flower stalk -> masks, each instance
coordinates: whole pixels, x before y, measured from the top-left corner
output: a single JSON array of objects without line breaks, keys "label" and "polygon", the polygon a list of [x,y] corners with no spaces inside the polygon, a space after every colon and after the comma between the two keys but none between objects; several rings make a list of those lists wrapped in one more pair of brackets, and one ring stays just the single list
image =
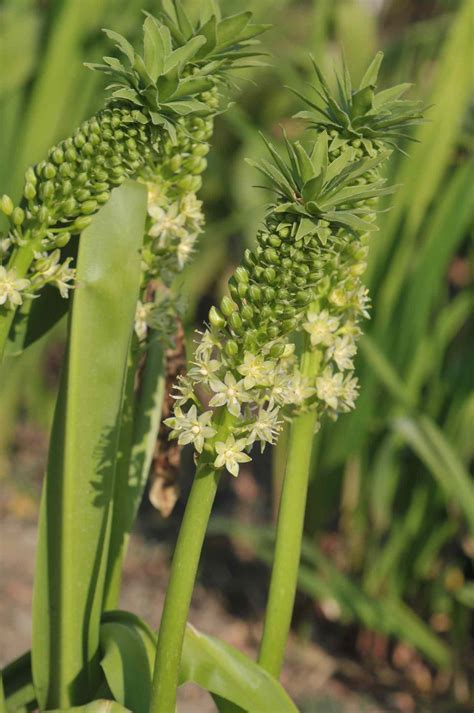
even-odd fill
[{"label": "flower stalk", "polygon": [[[314,111],[303,115],[318,132],[310,148],[286,140],[286,159],[267,141],[270,159],[254,164],[267,179],[276,195],[257,238],[255,251],[246,250],[244,261],[229,282],[229,294],[209,314],[209,322],[196,347],[191,369],[177,387],[175,415],[166,421],[180,444],[193,443],[200,456],[199,461],[238,475],[240,464],[249,460],[252,447],[259,442],[261,450],[277,441],[283,419],[292,421],[287,464],[279,511],[276,548],[260,660],[263,667],[278,677],[283,660],[295,596],[311,458],[311,443],[324,415],[334,418],[354,408],[358,390],[353,361],[362,318],[368,318],[369,296],[361,278],[365,270],[371,233],[376,229],[376,212],[379,198],[394,192],[379,171],[390,156],[393,143],[402,136],[401,129],[421,120],[413,102],[400,101],[407,84],[374,94],[381,56],[377,55],[354,93],[346,67],[338,82],[342,96],[334,100],[321,73],[315,68],[324,90],[315,89],[324,105],[305,99]],[[224,435],[217,422],[224,408],[233,419]],[[297,343],[304,343],[302,356],[298,356]],[[172,707],[175,693],[168,699]]]}]

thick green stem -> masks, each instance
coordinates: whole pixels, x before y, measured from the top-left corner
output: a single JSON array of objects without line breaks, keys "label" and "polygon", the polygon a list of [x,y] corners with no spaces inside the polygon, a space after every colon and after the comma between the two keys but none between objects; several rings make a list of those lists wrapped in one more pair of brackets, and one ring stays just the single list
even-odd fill
[{"label": "thick green stem", "polygon": [[[287,461],[279,509],[273,567],[259,658],[260,665],[271,674],[278,678],[282,667],[287,638],[290,628],[296,590],[311,460],[312,442],[318,415],[313,411],[299,416],[292,423],[289,440]],[[319,354],[306,350],[302,359],[302,372],[306,375],[314,375],[319,361]]]},{"label": "thick green stem", "polygon": [[210,462],[203,462],[198,468],[187,504],[172,562],[171,572],[160,627],[153,680],[153,689],[150,713],[175,713],[176,699],[182,650],[186,624],[199,561],[207,527],[221,472],[216,470]]}]

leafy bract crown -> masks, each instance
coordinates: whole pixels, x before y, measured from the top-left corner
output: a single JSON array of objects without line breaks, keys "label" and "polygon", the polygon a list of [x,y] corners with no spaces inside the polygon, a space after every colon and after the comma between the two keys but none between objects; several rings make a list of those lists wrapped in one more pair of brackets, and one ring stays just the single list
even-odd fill
[{"label": "leafy bract crown", "polygon": [[251,23],[251,13],[244,13],[221,19],[217,6],[212,13],[206,15],[205,8],[215,7],[213,3],[204,2],[199,21],[193,25],[179,1],[163,0],[163,11],[158,19],[148,13],[143,26],[143,55],[136,51],[129,41],[114,31],[104,30],[108,37],[113,40],[123,56],[121,60],[114,57],[103,57],[104,64],[87,64],[88,68],[105,72],[115,80],[108,88],[112,92],[109,102],[129,105],[134,119],[144,124],[151,122],[155,125],[163,125],[174,135],[174,125],[179,117],[192,113],[198,117],[216,113],[198,96],[215,86],[216,78],[226,70],[243,65],[249,58],[258,54],[252,47],[254,37],[267,29],[266,25],[255,25]]},{"label": "leafy bract crown", "polygon": [[370,64],[357,89],[353,90],[351,79],[344,58],[342,64],[342,72],[336,72],[337,86],[337,94],[333,94],[324,75],[313,59],[313,64],[319,82],[318,86],[310,85],[317,96],[313,99],[298,92],[297,93],[312,110],[299,112],[296,116],[307,120],[313,128],[337,132],[341,140],[347,139],[376,140],[381,141],[388,145],[395,146],[402,139],[412,139],[404,130],[410,126],[422,123],[421,102],[401,99],[412,85],[408,83],[403,83],[376,93],[377,79],[383,56],[383,52],[378,52]]},{"label": "leafy bract crown", "polygon": [[194,21],[190,18],[179,0],[162,0],[163,11],[160,15],[160,19],[169,29],[175,43],[179,46],[183,46],[194,37],[199,36],[204,37],[205,41],[194,57],[194,61],[204,73],[219,74],[231,68],[236,69],[260,63],[253,58],[262,53],[255,50],[256,37],[269,29],[272,25],[252,23],[252,13],[248,11],[222,18],[218,3],[214,0],[199,0],[199,17]]},{"label": "leafy bract crown", "polygon": [[[297,237],[314,230],[315,224],[321,226],[321,220],[338,227],[343,227],[351,232],[360,232],[374,229],[373,223],[364,219],[372,209],[366,205],[355,205],[359,202],[393,192],[394,188],[385,186],[386,179],[377,176],[371,183],[359,180],[386,160],[390,153],[388,149],[379,150],[375,157],[369,157],[354,161],[355,150],[350,146],[336,158],[331,161],[328,147],[329,139],[327,132],[323,130],[319,135],[310,154],[299,142],[290,143],[285,136],[285,140],[288,158],[284,159],[269,141],[264,138],[272,159],[249,163],[255,167],[269,179],[278,198],[277,204],[271,207],[271,212],[296,214],[302,218]],[[323,243],[331,231],[327,228],[317,231]]]}]

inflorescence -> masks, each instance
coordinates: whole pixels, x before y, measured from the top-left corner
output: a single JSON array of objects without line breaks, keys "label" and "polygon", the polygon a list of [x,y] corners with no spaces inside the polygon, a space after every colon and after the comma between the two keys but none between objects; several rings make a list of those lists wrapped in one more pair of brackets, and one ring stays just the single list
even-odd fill
[{"label": "inflorescence", "polygon": [[[321,73],[317,70],[323,90],[317,90],[323,103],[304,115],[319,132],[309,152],[299,142],[291,143],[285,138],[287,160],[267,141],[271,160],[255,164],[270,182],[277,199],[268,210],[263,228],[258,232],[256,250],[246,250],[243,262],[229,282],[229,294],[209,314],[209,323],[197,344],[191,370],[177,385],[175,413],[167,422],[180,445],[190,443],[217,468],[224,468],[237,476],[240,464],[250,460],[249,451],[259,441],[261,449],[276,442],[283,420],[309,410],[316,410],[318,426],[324,413],[333,418],[353,408],[359,387],[353,373],[360,319],[368,317],[369,296],[360,276],[365,272],[370,234],[374,230],[379,197],[392,191],[379,172],[392,152],[387,147],[404,126],[414,123],[413,103],[398,100],[406,85],[374,94],[380,60],[377,54],[357,91],[352,92],[347,69],[339,84],[345,87],[342,106],[333,98]],[[310,371],[303,366],[296,345],[302,341],[314,357]],[[386,126],[392,128],[385,141]]]},{"label": "inflorescence", "polygon": [[[54,285],[65,298],[74,284],[75,272],[72,257],[64,258],[62,249],[88,226],[97,210],[108,200],[111,190],[129,177],[145,182],[148,188],[148,217],[143,253],[143,296],[149,280],[158,280],[167,287],[192,254],[195,242],[204,225],[201,204],[196,195],[201,185],[201,175],[205,168],[214,116],[222,109],[219,89],[229,70],[245,66],[258,54],[253,38],[265,31],[268,26],[253,24],[248,12],[222,19],[212,3],[203,3],[199,20],[193,23],[177,0],[163,3],[164,9],[158,19],[148,14],[144,23],[144,52],[141,56],[127,40],[114,32],[106,31],[123,57],[104,57],[104,64],[88,66],[111,75],[110,96],[105,108],[83,124],[72,136],[51,149],[46,159],[26,171],[22,200],[17,207],[7,195],[0,198],[0,209],[9,220],[7,236],[0,236],[0,317],[34,298],[45,285]],[[136,333],[143,340],[149,324],[157,320],[157,308],[143,299],[137,306]]]}]

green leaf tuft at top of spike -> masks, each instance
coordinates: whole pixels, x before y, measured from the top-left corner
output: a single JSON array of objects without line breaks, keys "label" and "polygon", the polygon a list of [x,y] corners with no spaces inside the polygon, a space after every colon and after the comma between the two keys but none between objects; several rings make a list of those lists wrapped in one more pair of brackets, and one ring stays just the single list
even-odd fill
[{"label": "green leaf tuft at top of spike", "polygon": [[203,101],[202,95],[215,87],[217,81],[230,69],[248,65],[259,52],[254,49],[255,36],[265,31],[268,26],[252,24],[250,11],[222,19],[216,7],[212,13],[206,12],[213,4],[204,2],[197,23],[191,22],[180,2],[163,1],[163,11],[158,19],[147,13],[143,28],[143,54],[139,53],[124,37],[111,30],[103,30],[115,43],[123,58],[103,57],[104,64],[87,63],[88,68],[105,72],[115,80],[108,88],[112,92],[109,104],[125,104],[129,106],[134,120],[144,124],[149,123],[167,128],[174,136],[174,126],[179,117],[192,113],[198,116],[207,116],[217,113],[218,102]]},{"label": "green leaf tuft at top of spike", "polygon": [[272,25],[266,24],[252,24],[252,13],[248,11],[222,18],[217,2],[213,0],[202,0],[199,4],[199,13],[197,19],[190,18],[179,0],[162,0],[163,11],[160,15],[160,19],[169,29],[176,44],[181,47],[197,36],[204,37],[205,41],[196,54],[194,61],[204,75],[211,73],[221,75],[230,69],[235,69],[260,63],[255,58],[263,53],[255,50],[256,37],[269,29]]},{"label": "green leaf tuft at top of spike", "polygon": [[377,140],[394,147],[402,139],[414,140],[405,131],[408,127],[422,123],[421,102],[401,99],[412,85],[407,83],[400,84],[376,93],[378,75],[384,53],[378,52],[367,69],[357,89],[353,89],[350,75],[343,58],[342,73],[336,71],[337,93],[332,92],[324,75],[313,59],[313,65],[319,82],[318,86],[311,85],[316,95],[314,99],[300,93],[296,92],[312,110],[299,112],[295,117],[307,120],[314,129],[334,132],[335,139],[339,144],[344,141],[358,139],[368,142],[369,150],[371,141]]},{"label": "green leaf tuft at top of spike", "polygon": [[379,150],[375,156],[356,160],[356,151],[349,147],[333,161],[328,150],[329,138],[327,132],[323,131],[319,135],[310,154],[298,141],[293,144],[285,138],[288,160],[284,159],[269,141],[263,138],[272,158],[271,162],[264,159],[258,162],[248,161],[269,179],[278,198],[277,205],[271,208],[272,212],[296,214],[302,217],[301,228],[303,232],[308,220],[324,227],[326,220],[326,229],[321,232],[320,239],[324,243],[324,236],[331,233],[330,226],[343,227],[352,232],[361,232],[374,229],[374,224],[367,218],[372,209],[365,201],[393,192],[394,188],[385,186],[386,180],[378,175],[370,182],[366,181],[367,174],[381,165],[390,156],[390,150]]}]

